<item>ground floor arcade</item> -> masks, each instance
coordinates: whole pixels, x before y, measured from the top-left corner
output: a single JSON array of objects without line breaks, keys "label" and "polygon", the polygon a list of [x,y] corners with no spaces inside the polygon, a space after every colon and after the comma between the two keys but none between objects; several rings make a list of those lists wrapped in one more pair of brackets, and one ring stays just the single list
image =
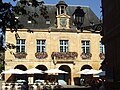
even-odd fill
[{"label": "ground floor arcade", "polygon": [[66,74],[62,73],[54,74],[46,74],[48,73],[40,74],[13,74],[15,75],[7,74],[5,76],[5,81],[8,82],[12,82],[10,81],[15,82],[17,80],[22,79],[28,81],[29,84],[31,82],[34,83],[36,79],[37,80],[49,80],[50,82],[60,80],[64,80],[68,85],[72,85],[79,84],[80,82],[79,80],[81,76],[82,75],[76,73],[84,69],[93,69],[91,68],[95,69],[101,67],[100,66],[99,62],[95,63],[97,64],[97,67],[95,68],[96,67],[92,65],[95,65],[91,63],[87,64],[89,63],[81,63],[83,64],[75,63],[77,64],[73,63],[62,63],[50,64],[50,61],[49,64],[46,62],[41,62],[43,63],[35,62],[37,63],[33,62],[34,63],[29,62],[25,63],[26,62],[18,62],[13,64],[9,62],[7,63],[8,65],[6,66],[6,70],[11,69],[19,69],[25,71],[32,68],[36,68],[40,70],[45,71],[50,69],[54,69],[57,68],[66,72],[69,72]]}]

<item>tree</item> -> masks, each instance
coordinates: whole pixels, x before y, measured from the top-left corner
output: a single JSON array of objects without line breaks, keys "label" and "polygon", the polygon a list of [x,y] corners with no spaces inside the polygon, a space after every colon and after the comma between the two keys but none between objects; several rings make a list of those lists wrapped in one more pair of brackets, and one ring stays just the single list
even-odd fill
[{"label": "tree", "polygon": [[[14,6],[10,3],[6,2],[3,2],[3,0],[0,0],[0,27],[5,34],[6,28],[8,28],[12,31],[10,32],[15,32],[13,31],[17,32],[17,29],[19,29],[24,27],[19,21],[17,17],[16,19],[16,15],[29,15],[28,20],[29,19],[30,19],[34,21],[35,23],[34,17],[38,17],[39,15],[40,14],[34,13],[31,15],[28,14],[31,12],[29,12],[25,9],[25,5],[34,7],[36,7],[34,8],[39,7],[40,11],[41,11],[40,16],[41,14],[45,19],[49,18],[47,14],[48,13],[46,7],[45,5],[44,7],[44,2],[40,0],[21,0],[19,1],[19,5]],[[16,0],[13,0],[14,3]]]},{"label": "tree", "polygon": [[[40,0],[20,0],[16,6],[14,6],[10,3],[6,2],[3,2],[3,0],[0,0],[0,28],[2,31],[4,35],[7,27],[8,28],[12,31],[10,32],[17,32],[17,29],[25,28],[24,27],[20,22],[18,18],[16,18],[16,15],[26,15],[30,16],[28,18],[28,20],[32,20],[31,21],[33,20],[36,24],[36,22],[34,18],[35,17],[39,17],[39,15],[41,15],[46,19],[50,18],[48,16],[48,14],[46,6],[44,6],[44,2]],[[4,54],[3,56],[5,49],[4,47],[3,49],[3,38],[1,34],[0,39],[0,63],[1,61],[0,66],[0,73],[3,68],[4,63],[5,65],[4,58]],[[39,14],[35,12],[31,14],[30,14],[31,12],[26,10],[25,7],[26,5],[29,6],[36,8],[39,7],[39,8],[41,12],[40,14]],[[10,43],[6,43],[6,46],[5,47],[10,49],[14,49],[15,47],[16,46]],[[18,0],[12,0],[12,2],[16,2]]]},{"label": "tree", "polygon": [[3,64],[1,62],[0,65],[0,74],[4,68]]},{"label": "tree", "polygon": [[[12,31],[10,32],[15,32],[13,31],[17,32],[17,28],[18,29],[24,28],[24,25],[22,25],[18,18],[15,16],[19,15],[17,16],[22,15],[28,15],[28,20],[33,21],[35,24],[36,22],[37,21],[33,18],[38,17],[41,15],[46,19],[48,19],[49,18],[46,6],[44,6],[44,2],[41,0],[21,0],[16,4],[18,5],[14,6],[10,3],[8,2],[3,2],[3,0],[0,0],[0,28],[2,31],[4,35],[7,27],[8,28]],[[39,7],[40,10],[38,10],[42,13],[39,13],[39,14],[35,12],[34,13],[30,13],[32,12],[26,10],[25,6],[28,6],[36,8]],[[3,43],[3,41],[2,43],[3,39],[1,35],[0,38],[0,48],[4,48],[2,47]],[[7,48],[11,47],[11,44],[7,44],[7,46],[6,44]],[[12,0],[12,2],[16,2],[18,0]],[[17,36],[17,33],[16,34]]]}]

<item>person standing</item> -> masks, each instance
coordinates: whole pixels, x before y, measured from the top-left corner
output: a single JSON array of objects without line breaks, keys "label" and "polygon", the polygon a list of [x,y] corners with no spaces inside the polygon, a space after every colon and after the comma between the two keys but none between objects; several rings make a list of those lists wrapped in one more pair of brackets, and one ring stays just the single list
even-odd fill
[{"label": "person standing", "polygon": [[27,83],[25,81],[21,87],[21,90],[29,90],[29,87]]}]

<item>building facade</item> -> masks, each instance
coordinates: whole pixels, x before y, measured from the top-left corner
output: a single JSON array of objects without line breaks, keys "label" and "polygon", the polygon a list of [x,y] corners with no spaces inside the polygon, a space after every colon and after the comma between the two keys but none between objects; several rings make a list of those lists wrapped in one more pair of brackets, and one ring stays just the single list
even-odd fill
[{"label": "building facade", "polygon": [[106,57],[103,64],[103,68],[105,65],[106,75],[107,81],[106,86],[107,90],[119,90],[120,88],[120,74],[119,70],[120,72],[120,66],[119,68],[120,62],[120,57],[119,59],[120,53],[119,47],[120,45],[120,34],[119,36],[120,30],[120,26],[119,22],[120,20],[119,15],[120,17],[120,10],[119,12],[120,5],[119,7],[120,1],[118,0],[114,1],[110,0],[100,0],[102,1],[103,17],[103,42],[105,45],[106,52],[105,57]]},{"label": "building facade", "polygon": [[[101,38],[100,34],[94,33],[91,32],[87,30],[83,30],[83,33],[79,30],[77,30],[73,23],[73,19],[74,19],[72,15],[74,12],[77,6],[69,6],[63,1],[59,1],[59,2],[56,6],[54,5],[46,5],[48,10],[49,20],[44,20],[44,18],[42,17],[37,18],[38,23],[37,25],[32,23],[32,21],[29,21],[25,18],[28,16],[18,16],[20,21],[24,24],[26,28],[22,29],[20,29],[16,32],[11,33],[9,29],[6,32],[6,42],[8,42],[15,45],[17,47],[14,49],[7,49],[5,53],[5,70],[7,70],[13,68],[17,68],[25,71],[26,70],[33,68],[37,68],[44,71],[50,69],[58,68],[67,72],[69,73],[67,74],[59,74],[57,78],[65,80],[67,84],[72,85],[76,84],[76,78],[80,77],[80,75],[76,73],[80,71],[83,69],[88,69],[86,68],[95,69],[99,69],[101,65],[101,63],[104,58],[104,48],[102,44],[101,43]],[[90,26],[90,21],[95,21],[93,22],[97,24],[99,21],[95,14],[93,13],[89,7],[81,6],[85,12],[85,17],[83,26]],[[49,74],[44,74],[46,75],[34,75],[34,79],[32,80],[41,79],[47,79],[48,75]],[[6,81],[10,81],[12,79],[17,79],[12,75],[6,75],[5,78]],[[38,9],[32,9],[28,7],[26,8],[28,8],[39,13],[40,12],[36,10]],[[24,74],[23,76],[22,74],[20,78],[24,78]],[[31,32],[28,32],[28,27]],[[28,76],[28,78],[30,77],[32,76]]]}]

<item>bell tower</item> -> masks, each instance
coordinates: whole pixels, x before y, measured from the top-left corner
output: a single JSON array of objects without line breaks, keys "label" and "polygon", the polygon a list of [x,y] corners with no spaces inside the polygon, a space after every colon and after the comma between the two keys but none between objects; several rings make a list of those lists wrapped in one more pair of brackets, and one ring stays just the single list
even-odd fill
[{"label": "bell tower", "polygon": [[67,15],[67,7],[68,5],[63,1],[65,0],[60,0],[56,6],[57,8],[57,17],[56,15],[57,21],[57,28],[60,29],[69,29],[69,22],[70,16]]},{"label": "bell tower", "polygon": [[57,9],[57,15],[64,14],[66,14],[66,9],[68,5],[63,1],[65,0],[60,0],[58,4],[56,5]]}]

